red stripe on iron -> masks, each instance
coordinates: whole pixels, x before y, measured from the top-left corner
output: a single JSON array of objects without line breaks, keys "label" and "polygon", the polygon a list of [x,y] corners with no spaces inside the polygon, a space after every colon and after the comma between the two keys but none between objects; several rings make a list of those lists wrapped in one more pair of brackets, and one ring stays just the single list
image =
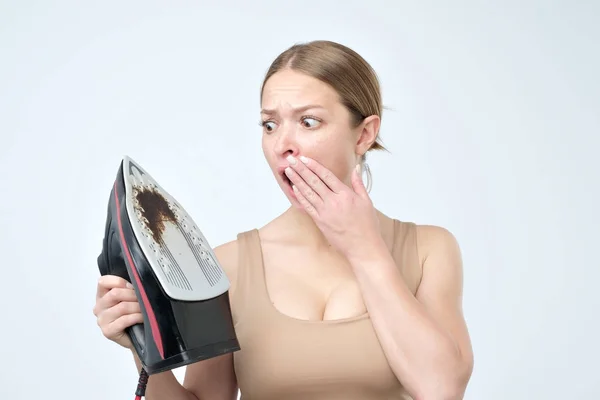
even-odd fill
[{"label": "red stripe on iron", "polygon": [[117,208],[119,229],[121,239],[121,243],[125,251],[130,267],[133,272],[139,292],[140,292],[145,309],[148,316],[152,334],[161,357],[164,359],[164,353],[162,340],[155,315],[143,286],[136,268],[131,256],[130,251],[125,240],[120,215],[120,205],[118,197],[116,181],[114,187],[115,199]]}]

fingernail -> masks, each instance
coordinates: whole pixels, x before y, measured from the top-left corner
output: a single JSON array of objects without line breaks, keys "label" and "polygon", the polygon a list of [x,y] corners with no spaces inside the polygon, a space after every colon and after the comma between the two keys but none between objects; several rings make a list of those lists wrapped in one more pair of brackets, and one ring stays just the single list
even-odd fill
[{"label": "fingernail", "polygon": [[126,285],[127,288],[132,289],[134,288],[132,284],[128,282]]},{"label": "fingernail", "polygon": [[308,164],[308,160],[309,162],[308,158],[304,157],[305,156],[300,156],[300,160],[305,164]]},{"label": "fingernail", "polygon": [[296,159],[292,156],[288,156],[287,159],[287,160],[290,164],[295,165],[297,163]]},{"label": "fingernail", "polygon": [[286,175],[291,176],[292,174],[292,169],[288,167],[286,169],[285,167],[284,173],[285,171]]},{"label": "fingernail", "polygon": [[356,171],[359,175],[361,172],[361,164],[357,164],[356,167]]}]

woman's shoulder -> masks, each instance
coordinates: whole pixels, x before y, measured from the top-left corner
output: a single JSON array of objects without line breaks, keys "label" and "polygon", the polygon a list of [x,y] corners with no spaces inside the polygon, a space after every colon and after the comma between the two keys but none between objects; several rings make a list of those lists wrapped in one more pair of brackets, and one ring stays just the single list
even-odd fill
[{"label": "woman's shoulder", "polygon": [[460,252],[457,237],[447,228],[439,225],[423,224],[415,224],[415,228],[419,252],[422,258],[422,262],[425,262],[427,258],[433,255],[455,255]]},{"label": "woman's shoulder", "polygon": [[245,240],[258,232],[258,229],[253,229],[239,232],[234,239],[223,243],[213,248],[213,251],[220,265],[230,282],[230,292],[234,291],[237,280],[239,267],[240,251],[244,251],[242,243]]},{"label": "woman's shoulder", "polygon": [[420,277],[416,292],[420,292],[424,296],[434,296],[430,293],[455,293],[460,291],[462,286],[463,267],[461,252],[457,238],[448,228],[439,225],[425,224],[420,224],[416,222],[402,222],[395,220],[396,225],[403,227],[404,232],[411,232],[412,240],[406,241],[406,237],[399,239],[416,245],[417,256],[420,273]]},{"label": "woman's shoulder", "polygon": [[431,254],[450,253],[454,254],[460,250],[456,236],[447,228],[441,225],[425,224],[412,221],[406,221],[395,218],[391,218],[397,229],[407,233],[412,232],[414,236],[420,260],[422,265]]}]

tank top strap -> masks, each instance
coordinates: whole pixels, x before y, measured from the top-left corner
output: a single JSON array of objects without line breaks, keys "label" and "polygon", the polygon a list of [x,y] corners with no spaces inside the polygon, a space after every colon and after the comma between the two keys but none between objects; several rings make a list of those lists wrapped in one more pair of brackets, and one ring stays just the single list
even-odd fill
[{"label": "tank top strap", "polygon": [[236,312],[234,318],[241,317],[249,312],[251,313],[263,311],[266,288],[264,274],[262,248],[261,247],[259,233],[257,229],[253,229],[248,231],[242,232],[237,235],[238,256],[237,277],[236,276],[234,299]]},{"label": "tank top strap", "polygon": [[394,220],[393,228],[394,232],[393,235],[394,241],[392,249],[392,255],[399,269],[411,291],[415,294],[422,277],[422,269],[419,255],[417,237],[417,224],[410,222],[403,222],[398,220]]}]

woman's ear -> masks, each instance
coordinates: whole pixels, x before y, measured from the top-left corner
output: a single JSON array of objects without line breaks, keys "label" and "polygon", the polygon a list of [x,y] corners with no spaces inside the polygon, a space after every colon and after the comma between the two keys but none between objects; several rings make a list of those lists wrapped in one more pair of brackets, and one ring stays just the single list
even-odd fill
[{"label": "woman's ear", "polygon": [[359,125],[358,130],[358,136],[356,146],[356,153],[360,155],[364,155],[372,146],[375,142],[378,136],[381,121],[379,116],[375,115],[371,115],[363,120],[363,122]]}]

